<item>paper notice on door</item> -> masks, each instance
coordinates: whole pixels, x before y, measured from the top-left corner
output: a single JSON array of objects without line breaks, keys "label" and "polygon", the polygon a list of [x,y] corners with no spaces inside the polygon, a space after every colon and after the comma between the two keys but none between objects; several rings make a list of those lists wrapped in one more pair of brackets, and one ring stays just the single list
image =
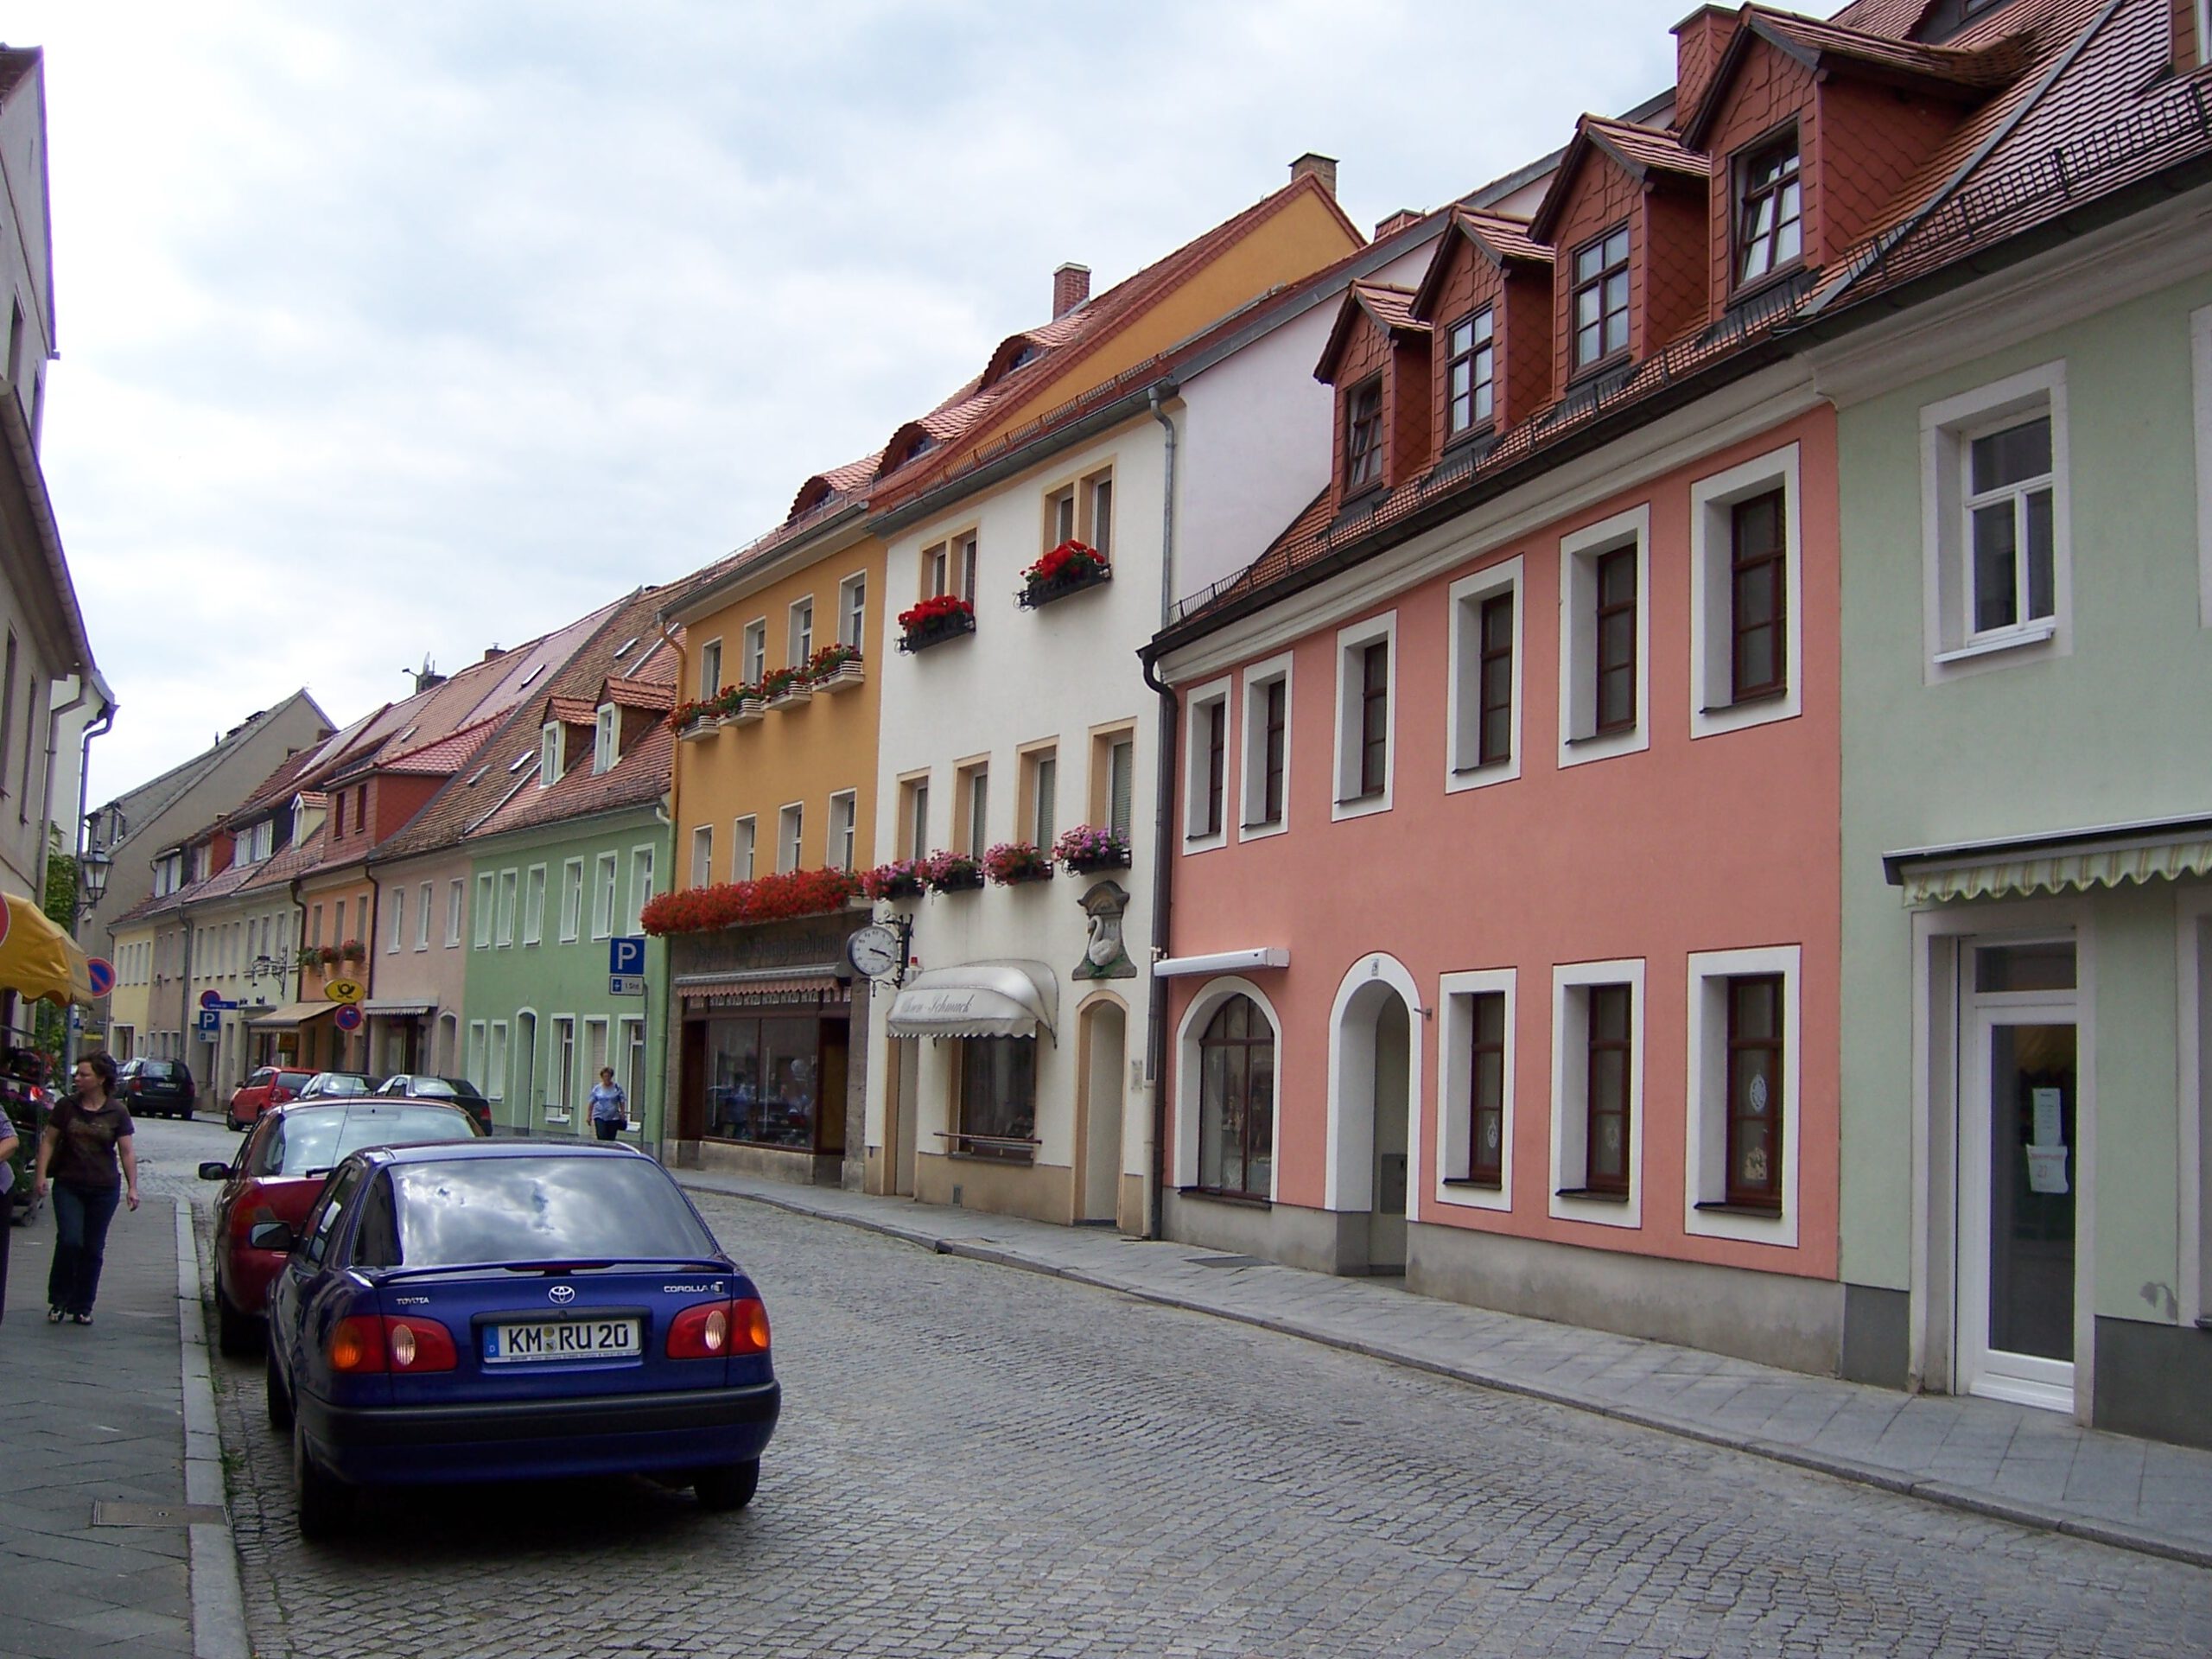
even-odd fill
[{"label": "paper notice on door", "polygon": [[2052,1147],[2030,1147],[2024,1149],[2028,1163],[2030,1191],[2037,1194],[2063,1195],[2069,1192],[2066,1170],[2067,1149],[2063,1146]]},{"label": "paper notice on door", "polygon": [[2032,1144],[2038,1148],[2063,1148],[2063,1090],[2056,1088],[2036,1088],[2031,1090],[2033,1123]]}]

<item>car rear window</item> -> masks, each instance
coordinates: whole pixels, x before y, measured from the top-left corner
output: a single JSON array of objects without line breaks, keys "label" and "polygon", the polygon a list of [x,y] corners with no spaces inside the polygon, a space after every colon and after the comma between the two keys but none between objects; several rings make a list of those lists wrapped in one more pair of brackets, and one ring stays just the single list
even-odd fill
[{"label": "car rear window", "polygon": [[317,1074],[323,1077],[320,1093],[331,1096],[348,1096],[366,1095],[373,1091],[369,1081],[364,1075],[334,1073]]},{"label": "car rear window", "polygon": [[695,1259],[716,1253],[716,1245],[660,1166],[637,1157],[519,1156],[396,1164],[391,1168],[398,1201],[401,1261],[408,1266],[460,1266],[524,1262]]},{"label": "car rear window", "polygon": [[141,1075],[146,1077],[172,1080],[184,1074],[181,1063],[162,1060],[147,1060],[143,1065]]},{"label": "car rear window", "polygon": [[334,1166],[353,1151],[371,1147],[474,1138],[478,1132],[472,1118],[450,1108],[368,1103],[341,1109],[287,1113],[264,1140],[257,1156],[253,1174],[296,1176]]},{"label": "car rear window", "polygon": [[408,1088],[410,1093],[419,1097],[446,1099],[455,1097],[456,1091],[440,1077],[417,1076],[410,1080]]},{"label": "car rear window", "polygon": [[271,1082],[296,1091],[303,1087],[315,1074],[308,1071],[281,1071],[272,1074]]}]

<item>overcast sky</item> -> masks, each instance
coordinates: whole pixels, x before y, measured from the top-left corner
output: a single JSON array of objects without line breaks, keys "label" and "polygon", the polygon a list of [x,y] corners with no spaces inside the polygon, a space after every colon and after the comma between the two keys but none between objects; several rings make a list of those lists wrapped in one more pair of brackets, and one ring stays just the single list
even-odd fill
[{"label": "overcast sky", "polygon": [[808,474],[861,455],[977,371],[998,340],[1047,315],[1053,266],[1087,263],[1100,289],[1274,189],[1305,149],[1340,157],[1340,196],[1356,224],[1440,203],[1561,144],[1580,110],[1618,112],[1669,83],[1681,0],[1409,4],[1190,0],[1102,6],[614,0],[0,0],[0,38],[46,48],[59,347],[44,410],[44,466],[96,652],[122,714],[92,752],[96,803],[201,749],[220,729],[304,684],[341,723],[412,689],[401,672],[429,656],[443,670],[556,627],[637,585],[680,577],[779,522]]}]

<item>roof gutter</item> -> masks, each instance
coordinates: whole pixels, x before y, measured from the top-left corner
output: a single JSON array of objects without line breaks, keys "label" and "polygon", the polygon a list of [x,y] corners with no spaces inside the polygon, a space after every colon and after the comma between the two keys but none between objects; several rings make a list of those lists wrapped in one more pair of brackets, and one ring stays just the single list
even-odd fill
[{"label": "roof gutter", "polygon": [[781,568],[800,555],[811,553],[834,531],[865,521],[868,508],[866,499],[854,499],[787,543],[771,550],[773,556],[755,563],[746,558],[750,548],[741,549],[729,556],[744,561],[718,577],[685,593],[677,605],[656,613],[655,621],[666,639],[665,627],[671,620],[680,623],[706,613],[727,601],[729,595],[769,572]]},{"label": "roof gutter", "polygon": [[2199,155],[1923,275],[1770,334],[1745,350],[1587,423],[1574,433],[1464,493],[1445,497],[1363,540],[1351,542],[1278,581],[1165,629],[1138,652],[1147,669],[1161,657],[1205,639],[1540,477],[1560,462],[1599,448],[1659,416],[1685,406],[1813,345],[1828,343],[2085,236],[2183,192],[2212,184],[2212,151]]}]

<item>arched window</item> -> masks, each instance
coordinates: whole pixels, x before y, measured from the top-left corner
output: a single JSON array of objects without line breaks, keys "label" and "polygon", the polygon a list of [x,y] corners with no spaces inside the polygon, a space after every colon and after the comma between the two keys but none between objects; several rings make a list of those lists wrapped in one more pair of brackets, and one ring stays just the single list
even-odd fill
[{"label": "arched window", "polygon": [[1229,997],[1216,1012],[1199,1039],[1200,1080],[1198,1185],[1205,1191],[1266,1199],[1270,1196],[1274,1101],[1274,1034],[1264,1014],[1250,998],[1240,994]]}]

